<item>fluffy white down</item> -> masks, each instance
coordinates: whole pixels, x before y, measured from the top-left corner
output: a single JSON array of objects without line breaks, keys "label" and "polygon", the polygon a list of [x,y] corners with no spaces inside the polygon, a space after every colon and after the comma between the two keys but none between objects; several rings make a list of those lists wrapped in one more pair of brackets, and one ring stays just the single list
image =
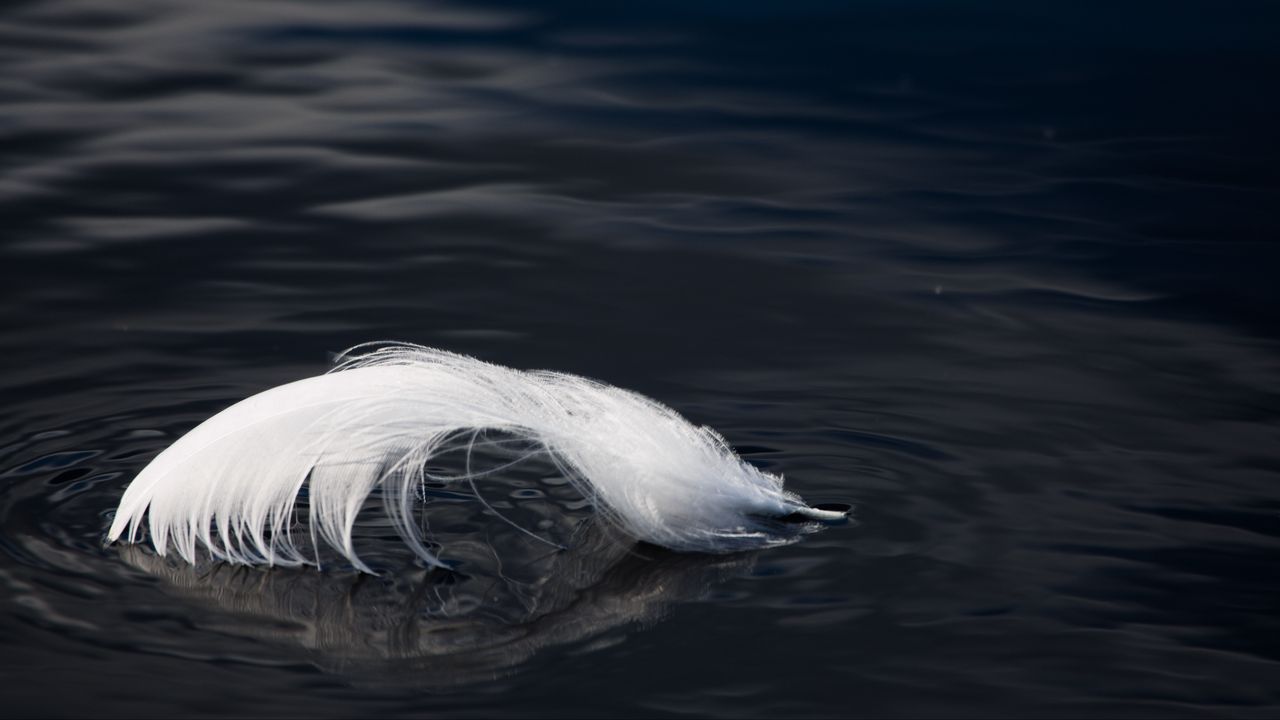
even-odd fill
[{"label": "fluffy white down", "polygon": [[[790,542],[796,535],[772,533],[766,520],[797,513],[816,518],[825,516],[782,488],[782,480],[743,462],[714,430],[692,426],[676,412],[642,395],[577,376],[554,372],[516,370],[424,346],[378,346],[342,361],[333,372],[273,388],[237,403],[199,425],[160,454],[134,479],[122,498],[108,537],[137,542],[145,516],[152,543],[162,555],[171,547],[191,563],[201,548],[217,559],[240,563],[290,565],[316,563],[320,543],[330,544],[358,568],[368,571],[353,549],[351,529],[367,496],[382,483],[387,511],[399,534],[426,562],[441,564],[423,542],[411,511],[427,460],[446,446],[456,447],[482,429],[518,436],[547,452],[600,513],[635,538],[677,550],[718,552]],[[298,495],[308,485],[310,537],[294,538]],[[455,483],[475,483],[479,474],[454,478]]]}]

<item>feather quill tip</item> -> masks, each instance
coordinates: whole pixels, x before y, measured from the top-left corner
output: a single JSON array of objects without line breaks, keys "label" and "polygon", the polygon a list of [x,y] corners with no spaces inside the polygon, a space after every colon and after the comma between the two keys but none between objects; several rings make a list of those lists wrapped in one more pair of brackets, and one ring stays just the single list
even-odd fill
[{"label": "feather quill tip", "polygon": [[852,511],[852,505],[840,503],[822,503],[814,506],[799,506],[790,514],[779,519],[785,522],[811,522],[816,521],[825,524],[841,524],[847,521]]}]

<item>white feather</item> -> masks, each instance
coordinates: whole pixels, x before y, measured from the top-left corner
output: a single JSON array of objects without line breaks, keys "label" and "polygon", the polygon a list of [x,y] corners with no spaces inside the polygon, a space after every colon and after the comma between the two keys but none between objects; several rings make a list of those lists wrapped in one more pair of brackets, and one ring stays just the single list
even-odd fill
[{"label": "white feather", "polygon": [[[424,544],[411,513],[419,484],[428,478],[425,463],[446,448],[473,442],[480,431],[497,431],[525,440],[548,455],[605,517],[638,539],[677,550],[719,552],[791,542],[798,534],[781,532],[775,518],[796,514],[815,519],[834,519],[844,514],[811,509],[797,496],[783,489],[781,479],[743,462],[712,429],[694,427],[674,411],[642,395],[569,374],[511,369],[464,356],[419,346],[393,345],[346,357],[331,373],[280,386],[243,400],[202,423],[156,457],[132,482],[121,501],[107,539],[138,542],[145,515],[154,548],[162,555],[171,547],[192,563],[200,547],[217,559],[246,564],[317,564],[321,542],[335,548],[356,567],[369,572],[353,548],[353,524],[367,497],[382,484],[388,514],[399,535],[428,563],[443,564]],[[305,484],[309,501],[310,548],[304,551],[295,537],[295,505]],[[450,480],[474,485],[478,475],[469,471]]]}]

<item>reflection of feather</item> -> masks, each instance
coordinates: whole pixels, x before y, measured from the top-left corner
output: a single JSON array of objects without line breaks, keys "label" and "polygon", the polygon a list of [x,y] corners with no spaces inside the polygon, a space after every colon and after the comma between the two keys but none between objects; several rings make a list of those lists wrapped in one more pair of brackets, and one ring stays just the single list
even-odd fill
[{"label": "reflection of feather", "polygon": [[[344,359],[333,373],[280,386],[247,399],[210,418],[166,449],[133,480],[120,504],[108,538],[137,541],[145,514],[154,546],[163,554],[171,544],[185,560],[194,562],[200,546],[216,558],[234,562],[294,565],[316,562],[322,543],[333,547],[360,569],[369,571],[354,553],[352,528],[366,498],[380,485],[390,520],[401,537],[426,563],[441,564],[425,545],[411,516],[417,492],[427,480],[474,488],[479,471],[440,478],[426,470],[427,460],[459,447],[469,456],[483,431],[496,431],[546,453],[605,518],[638,539],[679,550],[720,552],[789,542],[799,533],[775,519],[793,515],[817,520],[839,517],[843,514],[813,509],[782,488],[782,481],[743,462],[712,429],[692,426],[672,410],[641,395],[572,375],[514,370],[463,356],[418,346],[387,345]],[[310,554],[295,543],[295,505],[302,495],[308,499]]]},{"label": "reflection of feather", "polygon": [[[298,648],[322,669],[338,669],[361,684],[407,681],[437,691],[488,681],[515,671],[539,651],[617,641],[628,629],[656,623],[675,605],[702,597],[717,583],[748,572],[756,558],[750,553],[722,556],[679,554],[652,547],[637,546],[587,521],[572,550],[552,553],[526,537],[501,564],[479,541],[462,550],[469,574],[417,569],[376,579],[344,573],[321,574],[291,570],[271,571],[214,564],[191,566],[176,559],[159,557],[140,547],[125,548],[120,555],[130,566],[165,580],[170,592],[208,604],[223,615],[201,614],[203,624],[223,634],[263,641],[283,649]],[[523,570],[521,579],[509,578],[500,570],[514,564]]]}]

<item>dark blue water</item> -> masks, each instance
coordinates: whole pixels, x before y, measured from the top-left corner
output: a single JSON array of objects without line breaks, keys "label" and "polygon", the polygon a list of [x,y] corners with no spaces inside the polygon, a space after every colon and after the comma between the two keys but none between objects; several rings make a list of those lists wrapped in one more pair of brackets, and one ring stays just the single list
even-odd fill
[{"label": "dark blue water", "polygon": [[[1280,712],[1280,331],[1278,14],[1271,3],[742,2],[513,3],[11,0],[0,9],[0,465],[0,714],[7,716],[1079,716],[1273,717]],[[811,502],[855,502],[857,522],[755,555],[685,556],[585,532],[570,552],[535,552],[479,509],[454,525],[454,551],[476,557],[471,575],[188,567],[101,541],[125,485],[159,451],[210,414],[265,387],[325,371],[332,353],[362,341],[391,338],[443,347],[508,365],[573,371],[646,393],[721,431],[749,460],[780,474]],[[578,522],[587,512],[538,468],[494,481],[503,508]],[[387,529],[368,519],[365,538],[375,553]]]}]

